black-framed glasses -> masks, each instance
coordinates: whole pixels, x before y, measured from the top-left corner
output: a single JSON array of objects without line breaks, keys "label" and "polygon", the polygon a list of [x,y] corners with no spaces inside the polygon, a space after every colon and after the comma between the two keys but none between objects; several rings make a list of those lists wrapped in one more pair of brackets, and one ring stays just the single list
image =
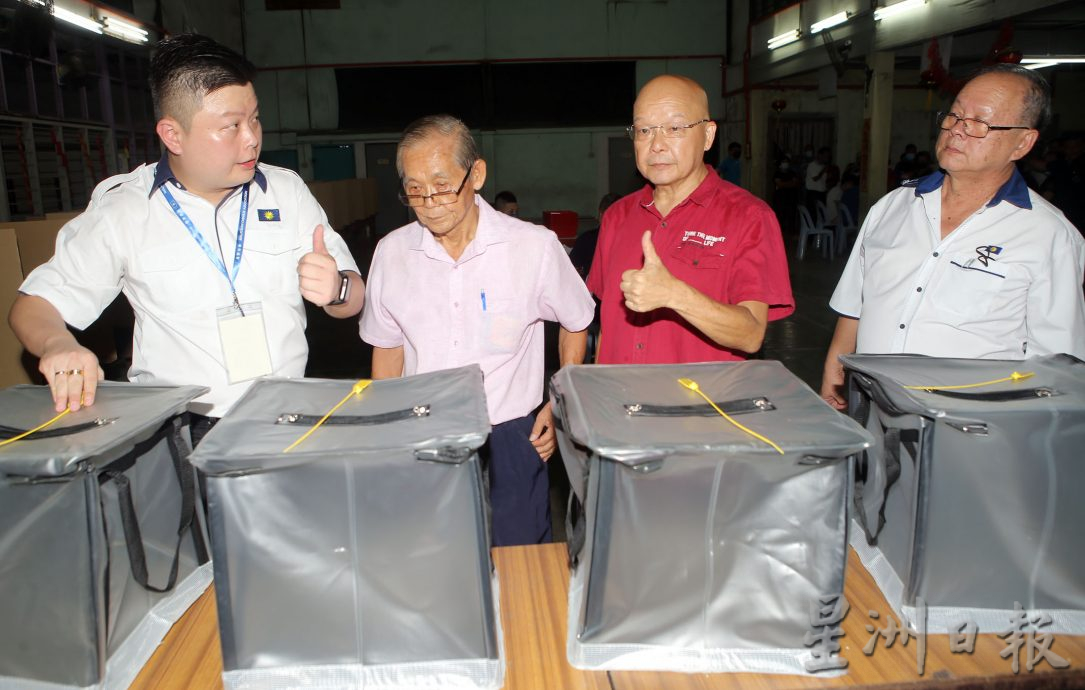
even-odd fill
[{"label": "black-framed glasses", "polygon": [[1030,126],[1020,125],[993,125],[983,120],[975,118],[964,118],[952,112],[938,112],[940,129],[949,131],[954,128],[958,122],[962,123],[964,134],[973,138],[984,138],[993,130],[1034,129]]},{"label": "black-framed glasses", "polygon": [[439,191],[428,195],[408,194],[403,191],[398,192],[397,196],[404,205],[411,207],[419,207],[423,206],[427,200],[431,200],[438,205],[446,205],[454,203],[458,198],[468,180],[473,169],[474,162],[468,168],[466,174],[458,187],[454,190]]},{"label": "black-framed glasses", "polygon": [[627,134],[635,141],[646,141],[651,139],[654,130],[658,130],[667,138],[681,138],[685,136],[691,128],[712,121],[706,118],[699,121],[684,125],[680,124],[663,124],[651,126],[643,125],[633,125],[626,127]]}]

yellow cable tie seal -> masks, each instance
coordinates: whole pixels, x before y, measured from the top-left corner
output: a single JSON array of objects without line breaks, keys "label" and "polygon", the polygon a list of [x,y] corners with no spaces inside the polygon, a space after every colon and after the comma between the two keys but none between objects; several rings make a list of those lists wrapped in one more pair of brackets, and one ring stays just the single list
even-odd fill
[{"label": "yellow cable tie seal", "polygon": [[699,394],[713,409],[734,426],[746,433],[769,445],[783,456],[784,451],[773,441],[743,425],[721,410],[700,388],[697,382],[688,378],[681,378],[677,380],[682,386]]},{"label": "yellow cable tie seal", "polygon": [[330,410],[317,422],[300,437],[295,441],[283,450],[283,454],[289,452],[300,444],[312,434],[333,414],[353,396],[359,395],[373,382],[367,378],[356,382],[348,393]]},{"label": "yellow cable tie seal", "polygon": [[1017,382],[1028,379],[1034,376],[1034,372],[1028,372],[1022,373],[1014,371],[1010,376],[988,381],[969,384],[938,386],[916,385],[904,386],[905,389],[930,391],[941,390],[951,390],[975,388],[1007,382]]},{"label": "yellow cable tie seal", "polygon": [[[7,445],[23,439],[37,432],[47,428],[71,412],[71,408],[69,407],[44,423],[34,428],[0,442],[0,448]],[[81,393],[80,403],[82,404],[84,394]]]}]

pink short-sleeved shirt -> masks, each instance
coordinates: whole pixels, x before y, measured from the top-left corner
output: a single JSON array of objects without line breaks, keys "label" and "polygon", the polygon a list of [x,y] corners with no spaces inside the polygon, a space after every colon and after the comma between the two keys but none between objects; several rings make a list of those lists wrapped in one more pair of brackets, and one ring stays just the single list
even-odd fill
[{"label": "pink short-sleeved shirt", "polygon": [[425,228],[416,222],[389,233],[376,247],[367,283],[366,303],[360,326],[361,339],[377,347],[404,349],[404,376],[477,363],[482,368],[491,424],[496,424],[529,414],[542,400],[544,371],[543,320],[558,321],[567,331],[583,331],[592,320],[595,304],[553,231],[495,211],[485,200],[475,196],[480,215],[476,236],[455,262]]}]

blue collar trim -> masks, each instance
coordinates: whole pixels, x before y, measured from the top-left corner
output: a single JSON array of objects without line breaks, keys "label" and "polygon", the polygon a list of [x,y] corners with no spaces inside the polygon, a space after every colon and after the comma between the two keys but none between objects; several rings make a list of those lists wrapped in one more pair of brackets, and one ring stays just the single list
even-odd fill
[{"label": "blue collar trim", "polygon": [[[164,153],[156,166],[154,178],[148,197],[153,196],[162,185],[171,180],[177,183],[180,188],[185,189],[178,179],[173,174],[169,164],[168,153]],[[258,162],[254,176],[254,180],[263,192],[267,192],[267,181],[266,177],[261,170]]]}]

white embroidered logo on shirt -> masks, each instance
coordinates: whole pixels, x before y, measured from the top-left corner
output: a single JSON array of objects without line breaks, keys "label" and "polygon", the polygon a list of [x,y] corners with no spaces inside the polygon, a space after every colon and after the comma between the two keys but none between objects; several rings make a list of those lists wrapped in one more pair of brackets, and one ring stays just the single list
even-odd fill
[{"label": "white embroidered logo on shirt", "polygon": [[726,236],[712,236],[700,231],[685,230],[682,241],[683,243],[688,242],[699,244],[706,247],[711,247],[718,243],[722,243],[726,240]]}]

